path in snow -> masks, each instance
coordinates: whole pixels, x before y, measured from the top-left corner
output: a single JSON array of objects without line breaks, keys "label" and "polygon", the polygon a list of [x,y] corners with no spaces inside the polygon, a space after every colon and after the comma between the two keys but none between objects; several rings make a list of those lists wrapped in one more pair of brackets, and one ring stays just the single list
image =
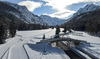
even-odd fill
[{"label": "path in snow", "polygon": [[[25,50],[24,49],[23,46],[26,43],[31,40],[30,39],[36,36],[42,35],[48,33],[52,31],[52,29],[49,29],[47,30],[46,28],[45,30],[34,30],[34,31],[26,31],[24,32],[24,31],[19,31],[17,32],[17,36],[13,38],[10,38],[5,41],[8,41],[5,44],[0,45],[0,59],[28,59],[27,55],[26,54]],[[22,38],[20,36],[23,36]],[[40,32],[38,33],[38,32]],[[19,36],[18,36],[19,35]]]},{"label": "path in snow", "polygon": [[15,36],[17,37],[11,39],[11,37],[9,41],[4,44],[0,45],[0,59],[2,59],[3,55],[4,56],[7,51],[7,49],[8,51],[10,47],[18,41],[20,37],[19,37]]},{"label": "path in snow", "polygon": [[[35,50],[36,49],[40,49],[42,52],[41,48],[39,48],[36,43],[36,42],[40,42],[38,41],[42,40],[43,35],[44,33],[46,38],[50,38],[51,36],[55,34],[55,29],[47,29],[43,30],[39,30],[25,31],[18,31],[17,34],[19,36],[17,36],[12,39],[8,39],[7,41],[8,42],[2,45],[0,45],[0,57],[4,56],[3,57],[2,59],[29,59],[30,58],[31,59],[32,56],[32,59],[36,58],[36,57],[40,56],[40,58],[39,59],[43,58],[41,59],[48,59],[46,58],[53,59],[58,58],[59,59],[63,59],[67,58],[65,59],[70,59],[64,52],[62,49],[49,47],[48,49],[47,47],[48,53],[47,51],[47,55],[43,55],[42,53]],[[35,46],[32,47],[36,47],[36,46],[38,47],[34,49],[34,48],[27,47],[22,47],[27,44],[31,44]],[[37,53],[32,53],[28,52],[25,50],[28,49],[29,49],[29,51],[35,52]],[[38,54],[39,52],[41,54]],[[38,55],[36,56],[35,57],[36,54]],[[27,48],[25,49],[23,48]],[[41,47],[41,44],[40,45]]]},{"label": "path in snow", "polygon": [[[52,30],[51,29],[43,32],[43,30],[40,32],[37,30],[39,33],[31,33],[33,31],[30,31],[30,33],[26,33],[17,34],[21,37],[23,38],[20,38],[18,42],[12,46],[11,46],[9,50],[8,59],[29,59],[29,58],[27,54],[27,53],[23,47],[24,44],[28,43],[28,40],[30,43],[30,39],[35,37],[36,36],[43,35],[45,32],[45,34],[51,32]],[[22,30],[22,32],[23,32],[23,31]],[[27,32],[27,31],[26,30],[26,32]],[[36,32],[36,31],[35,30],[35,32]],[[29,34],[29,35],[28,36],[28,34]],[[35,35],[34,36],[34,34],[35,34]],[[24,37],[24,35],[25,35],[25,36]]]},{"label": "path in snow", "polygon": [[23,47],[23,43],[24,44],[26,43],[24,41],[20,41],[20,42],[13,45],[9,50],[9,54],[8,59],[28,59],[28,57]]}]

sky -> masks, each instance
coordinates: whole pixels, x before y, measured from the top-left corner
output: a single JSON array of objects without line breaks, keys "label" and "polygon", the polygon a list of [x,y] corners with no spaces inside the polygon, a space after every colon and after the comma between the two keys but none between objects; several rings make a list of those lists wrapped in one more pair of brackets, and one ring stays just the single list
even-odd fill
[{"label": "sky", "polygon": [[87,4],[94,3],[100,3],[100,0],[0,0],[2,1],[6,1],[18,4],[24,6],[26,6],[30,12],[31,12],[37,15],[48,15],[52,17],[63,18],[61,19],[66,19],[71,15],[77,11],[78,9],[83,7]]}]

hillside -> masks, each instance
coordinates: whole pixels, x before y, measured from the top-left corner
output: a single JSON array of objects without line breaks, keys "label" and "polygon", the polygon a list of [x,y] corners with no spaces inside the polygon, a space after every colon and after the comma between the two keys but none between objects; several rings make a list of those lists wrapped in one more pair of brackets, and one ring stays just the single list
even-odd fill
[{"label": "hillside", "polygon": [[[8,2],[4,2],[6,1],[2,2],[0,2],[7,5],[8,6],[13,7],[14,8],[10,8],[8,7],[9,11],[8,9],[9,13],[10,13],[14,15],[18,18],[19,18],[27,23],[32,23],[37,24],[46,25],[46,24],[39,16],[35,15],[31,12],[24,6],[20,6],[20,5]],[[19,11],[21,13],[16,13],[16,11]],[[14,13],[12,10],[11,10],[12,9],[14,10]],[[13,9],[17,9],[15,10]]]},{"label": "hillside", "polygon": [[81,14],[84,13],[96,10],[100,9],[100,6],[93,4],[87,4],[84,8],[80,8],[77,12],[73,14],[73,17]]},{"label": "hillside", "polygon": [[[100,9],[97,8],[97,9],[87,12],[83,13],[81,13],[78,15],[71,17],[73,18],[69,20],[71,21],[66,22],[63,26],[63,28],[66,24],[67,29],[70,28],[75,29],[73,30],[85,31],[94,35],[96,35],[100,36],[100,25],[99,27],[100,23],[100,16],[99,18],[100,14]],[[90,8],[87,9],[90,9],[91,7],[91,6],[90,4]],[[86,7],[85,6],[85,8],[86,8]]]},{"label": "hillside", "polygon": [[57,18],[55,17],[51,17],[47,15],[41,15],[40,17],[42,18],[44,22],[45,22],[50,26],[54,26],[64,24],[62,23],[66,22],[66,20]]},{"label": "hillside", "polygon": [[39,16],[35,15],[29,11],[28,10],[25,6],[20,6],[16,4],[8,2],[6,2],[2,1],[4,2],[0,1],[0,14],[4,16],[10,20],[14,20],[16,24],[17,29],[20,30],[26,30],[30,29],[28,30],[36,29],[40,29],[45,28],[47,27],[43,27],[48,24],[44,22]]}]

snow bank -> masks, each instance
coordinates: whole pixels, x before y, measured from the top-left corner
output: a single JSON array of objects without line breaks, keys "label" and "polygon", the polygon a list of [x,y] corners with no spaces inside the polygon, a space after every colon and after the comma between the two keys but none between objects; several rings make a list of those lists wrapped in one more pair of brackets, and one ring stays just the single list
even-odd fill
[{"label": "snow bank", "polygon": [[88,53],[89,54],[94,55],[92,56],[100,58],[99,56],[100,54],[100,38],[98,37],[92,36],[84,32],[76,31],[74,32],[79,33],[83,33],[83,36],[77,36],[70,34],[71,35],[67,35],[71,38],[79,40],[84,40],[90,43],[91,44],[82,43],[77,47],[84,51]]},{"label": "snow bank", "polygon": [[24,45],[25,48],[30,58],[31,59],[70,59],[62,49],[55,47],[48,46],[48,43],[45,43],[46,50],[45,54],[44,51],[43,53],[44,47],[43,48],[44,44],[30,44]]}]

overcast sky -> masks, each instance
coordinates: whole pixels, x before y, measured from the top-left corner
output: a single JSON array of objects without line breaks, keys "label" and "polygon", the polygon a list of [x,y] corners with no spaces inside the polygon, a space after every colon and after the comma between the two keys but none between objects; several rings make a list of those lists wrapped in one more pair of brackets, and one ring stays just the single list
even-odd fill
[{"label": "overcast sky", "polygon": [[70,15],[76,12],[79,8],[83,7],[87,4],[92,3],[99,3],[100,1],[100,0],[1,0],[4,1],[8,1],[13,3],[17,3],[17,4],[26,6],[28,9],[30,11],[37,15],[46,14],[44,15],[49,15],[53,17],[64,18],[66,18]]}]

